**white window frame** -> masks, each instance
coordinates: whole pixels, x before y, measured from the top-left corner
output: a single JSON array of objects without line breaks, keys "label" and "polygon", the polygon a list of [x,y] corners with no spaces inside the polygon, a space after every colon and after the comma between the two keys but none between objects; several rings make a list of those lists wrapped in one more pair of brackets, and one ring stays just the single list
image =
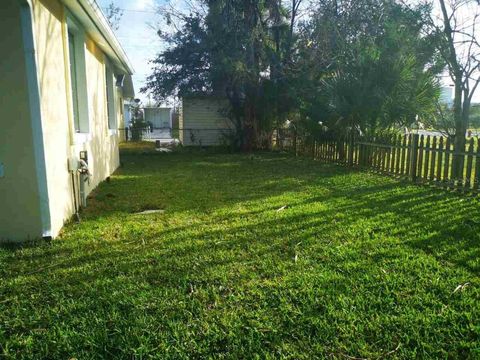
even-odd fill
[{"label": "white window frame", "polygon": [[109,58],[105,58],[105,72],[104,70],[105,78],[105,89],[106,109],[106,113],[108,133],[110,135],[116,134],[118,125],[117,123],[116,104],[116,81],[114,72],[113,67],[108,59]]},{"label": "white window frame", "polygon": [[[67,24],[68,62],[69,67],[74,64],[75,68],[74,72],[69,68],[70,83],[70,94],[72,101],[73,119],[73,128],[75,132],[74,138],[75,144],[85,142],[91,140],[88,106],[88,98],[87,87],[85,49],[85,33],[81,26],[71,13],[67,12],[66,20]],[[73,36],[74,44],[73,50],[74,54],[74,60],[70,59],[71,54],[70,47],[70,36]],[[72,74],[76,77],[75,82],[72,78]],[[75,105],[74,96],[76,96],[76,110]],[[74,85],[76,83],[76,89],[74,90]]]}]

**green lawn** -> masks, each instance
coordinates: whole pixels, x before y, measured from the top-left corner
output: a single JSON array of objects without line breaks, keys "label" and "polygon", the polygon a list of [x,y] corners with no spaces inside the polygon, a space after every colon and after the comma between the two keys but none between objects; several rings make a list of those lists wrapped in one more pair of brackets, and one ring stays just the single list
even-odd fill
[{"label": "green lawn", "polygon": [[[140,148],[123,152],[123,167],[93,194],[79,224],[68,224],[58,240],[24,247],[0,249],[0,351],[8,358],[55,359],[126,358],[191,359],[208,358],[287,358],[291,359],[330,358],[348,359],[359,358],[480,358],[480,211],[479,200],[433,189],[400,183],[393,179],[281,154],[260,153],[254,156],[192,152],[157,154]],[[165,209],[164,214],[138,215],[134,213],[149,209]]]}]

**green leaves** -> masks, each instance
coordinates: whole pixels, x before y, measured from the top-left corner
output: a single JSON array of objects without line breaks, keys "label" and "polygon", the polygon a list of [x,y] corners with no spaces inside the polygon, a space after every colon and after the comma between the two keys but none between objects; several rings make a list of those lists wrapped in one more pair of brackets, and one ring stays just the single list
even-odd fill
[{"label": "green leaves", "polygon": [[430,118],[434,113],[439,90],[435,77],[442,68],[434,46],[439,35],[426,32],[426,17],[431,9],[423,4],[410,9],[398,2],[379,0],[330,0],[312,3],[310,18],[298,23],[298,0],[286,6],[282,2],[267,0],[214,0],[203,2],[208,10],[205,14],[197,12],[185,17],[181,29],[172,35],[162,35],[168,46],[153,62],[154,70],[144,89],[160,99],[194,93],[211,94],[228,97],[231,107],[229,113],[236,129],[237,143],[246,150],[254,148],[269,148],[274,129],[284,129],[288,121],[309,134],[319,130],[318,122],[331,129],[344,134],[353,128],[368,133],[411,125],[417,119]]},{"label": "green leaves", "polygon": [[210,45],[207,41],[209,37],[202,18],[198,14],[194,14],[184,18],[183,26],[175,34],[169,34],[159,33],[159,36],[167,43],[167,49],[158,55],[156,59],[152,60],[153,68],[153,74],[147,77],[147,81],[145,86],[141,91],[150,93],[158,100],[164,100],[172,96],[183,95],[200,92],[203,93],[211,91],[212,83],[212,76],[210,75],[211,59]]},{"label": "green leaves", "polygon": [[[314,122],[322,121],[331,129],[343,132],[350,128],[355,127],[366,133],[388,128],[410,125],[418,117],[426,117],[433,114],[439,93],[433,65],[435,51],[423,33],[423,7],[416,10],[408,9],[396,3],[371,0],[354,1],[326,2],[317,9],[317,13],[307,27],[305,38],[311,43],[325,44],[325,51],[312,56],[312,61],[323,64],[324,68],[313,65],[322,76],[318,82],[317,95],[307,100],[304,106]],[[316,114],[308,108],[324,108],[326,112]],[[303,50],[308,54],[317,50],[308,48]],[[312,81],[318,81],[312,77]]]}]

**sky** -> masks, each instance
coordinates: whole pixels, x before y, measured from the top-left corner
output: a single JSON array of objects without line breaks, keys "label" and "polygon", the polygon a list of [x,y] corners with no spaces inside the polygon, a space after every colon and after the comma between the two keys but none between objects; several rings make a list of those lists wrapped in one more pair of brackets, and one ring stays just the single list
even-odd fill
[{"label": "sky", "polygon": [[[123,15],[120,21],[119,28],[114,32],[125,51],[134,69],[133,81],[135,89],[136,97],[141,99],[145,105],[149,100],[145,94],[140,93],[140,89],[145,85],[145,79],[151,72],[151,65],[148,63],[161,51],[163,44],[156,33],[155,26],[160,22],[160,17],[155,10],[163,3],[163,0],[115,0],[115,5],[122,9]],[[98,4],[103,10],[107,7],[111,0],[96,0]]]},{"label": "sky", "polygon": [[[480,14],[480,5],[473,1],[472,2],[463,4],[456,13],[456,17],[455,18],[458,24],[462,24],[468,33],[472,30],[472,25],[477,24],[477,25],[473,27],[476,38],[480,38],[480,32],[478,28],[478,23],[479,19],[475,16]],[[457,57],[461,59],[461,64],[465,64],[469,48],[470,48],[472,56],[477,57],[480,55],[480,45],[475,45],[471,48],[469,42],[463,42],[470,39],[459,33],[454,35],[456,46]],[[441,84],[445,87],[450,87],[453,96],[453,81],[446,70],[441,79]],[[438,1],[434,1],[434,9],[433,13],[435,18],[437,19],[437,23],[442,23],[443,19]],[[477,89],[473,96],[472,101],[474,103],[480,103],[480,89]],[[446,1],[448,14],[452,13],[449,5],[449,1]],[[473,74],[473,76],[476,80],[480,75],[478,71]],[[474,86],[474,81],[470,81],[470,88]]]},{"label": "sky", "polygon": [[[122,9],[123,15],[120,21],[119,29],[115,31],[117,37],[131,62],[135,72],[133,78],[136,95],[145,105],[150,101],[145,94],[140,93],[140,89],[145,85],[145,79],[151,72],[151,64],[148,63],[163,49],[164,45],[158,36],[155,29],[159,29],[162,19],[157,10],[161,6],[166,4],[167,0],[114,0],[115,5]],[[102,10],[107,7],[111,0],[96,0]],[[442,79],[443,86],[450,86],[452,82],[447,76]],[[480,102],[480,90],[478,88],[474,97],[474,102]],[[181,0],[174,0],[175,6],[181,7]]]}]

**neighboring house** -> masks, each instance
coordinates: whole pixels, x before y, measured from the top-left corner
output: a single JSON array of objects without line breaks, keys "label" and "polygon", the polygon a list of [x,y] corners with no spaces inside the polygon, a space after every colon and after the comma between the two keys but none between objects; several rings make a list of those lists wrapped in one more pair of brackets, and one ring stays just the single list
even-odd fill
[{"label": "neighboring house", "polygon": [[442,86],[440,90],[440,103],[447,105],[449,107],[453,106],[453,93],[454,87],[450,86]]},{"label": "neighboring house", "polygon": [[127,127],[129,126],[132,120],[132,116],[131,109],[130,110],[131,105],[130,102],[124,101],[124,126]]},{"label": "neighboring house", "polygon": [[102,181],[111,175],[119,165],[119,128],[124,126],[123,113],[123,98],[134,96],[131,80],[132,69],[127,58],[97,4],[92,0],[0,0],[0,43],[2,51],[0,66],[2,77],[0,81],[0,93],[2,104],[0,111],[0,240],[15,241],[45,237],[52,238],[58,235],[63,225],[77,210],[80,204],[85,205],[86,195]]},{"label": "neighboring house", "polygon": [[225,113],[228,108],[228,101],[222,98],[203,96],[192,96],[182,98],[182,103],[179,109],[179,138],[181,143],[186,146],[205,146],[222,145],[228,143],[228,137],[233,131],[233,124],[227,117]]},{"label": "neighboring house", "polygon": [[153,126],[153,128],[167,128],[172,129],[172,108],[150,107],[144,107],[144,117],[145,121]]},{"label": "neighboring house", "polygon": [[176,107],[172,109],[172,129],[178,131],[179,127],[179,111],[178,107]]}]

